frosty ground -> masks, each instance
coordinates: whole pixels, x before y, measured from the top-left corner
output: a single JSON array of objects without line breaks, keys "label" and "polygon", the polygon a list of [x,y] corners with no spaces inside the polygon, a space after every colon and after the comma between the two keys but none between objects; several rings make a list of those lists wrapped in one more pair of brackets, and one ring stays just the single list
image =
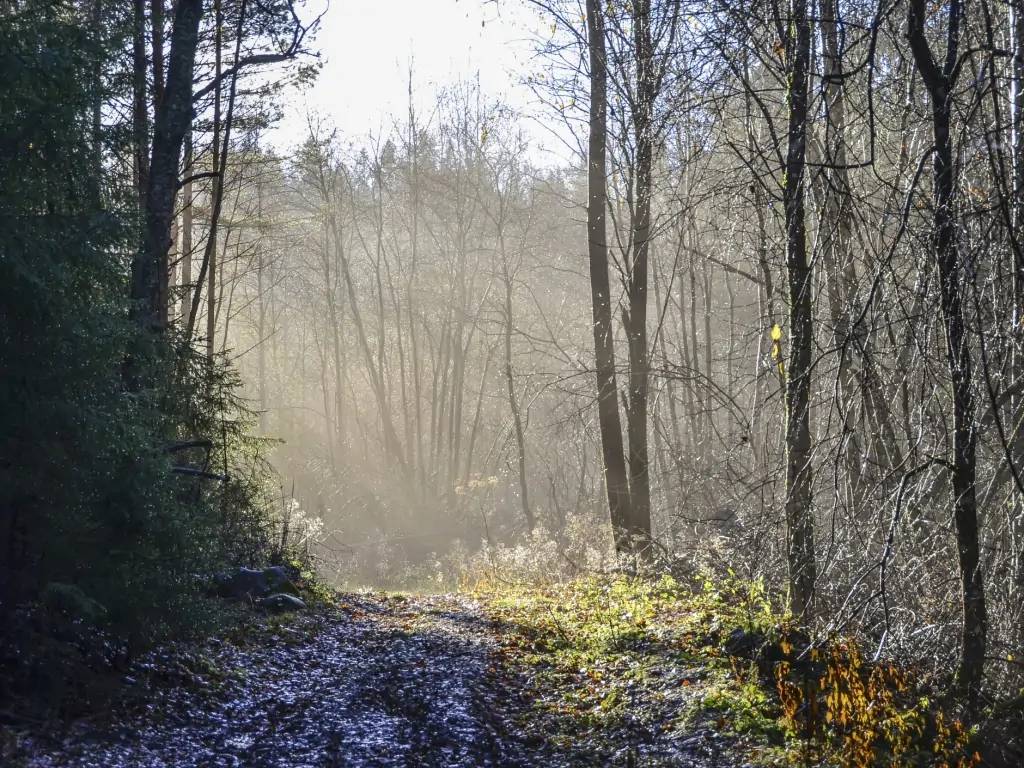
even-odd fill
[{"label": "frosty ground", "polygon": [[[12,756],[13,764],[31,768],[210,767],[294,768],[340,766],[582,766],[586,765],[740,767],[732,742],[707,724],[680,731],[640,717],[623,720],[612,745],[553,738],[550,717],[538,712],[537,701],[557,699],[559,690],[539,690],[531,671],[500,651],[502,633],[513,631],[490,620],[477,602],[462,596],[407,596],[360,594],[344,596],[337,606],[292,616],[285,620],[261,619],[247,630],[195,646],[160,650],[135,663],[124,679],[124,693],[112,711],[76,722],[56,733],[46,728],[22,734]],[[661,697],[665,708],[684,708],[686,701]],[[673,696],[693,695],[688,689],[669,685]]]}]

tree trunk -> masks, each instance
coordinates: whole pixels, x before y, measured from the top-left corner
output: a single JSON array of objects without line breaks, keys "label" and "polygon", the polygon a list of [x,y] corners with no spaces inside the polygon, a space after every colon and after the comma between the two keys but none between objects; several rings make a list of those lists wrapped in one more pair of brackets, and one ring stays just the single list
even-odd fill
[{"label": "tree trunk", "polygon": [[[181,304],[180,315],[186,324],[191,313],[191,304],[193,291],[192,278],[193,224],[193,186],[191,181],[185,181],[182,192],[182,206],[180,234],[181,244],[180,250],[181,269],[180,276]],[[191,128],[187,133],[185,139],[185,149],[184,172],[187,178],[192,172],[193,159],[192,134]]]},{"label": "tree trunk", "polygon": [[499,230],[499,240],[505,288],[504,301],[504,336],[505,374],[509,406],[513,421],[514,436],[516,441],[518,473],[521,509],[529,531],[532,532],[537,525],[529,503],[527,477],[525,438],[519,402],[516,394],[512,353],[513,315],[513,276],[509,269],[503,233]]},{"label": "tree trunk", "polygon": [[[237,66],[232,67],[229,87],[227,111],[222,125],[221,118],[221,57],[223,14],[220,0],[215,3],[216,24],[214,110],[213,170],[214,174],[211,196],[211,206],[209,230],[191,304],[191,309],[185,335],[186,340],[190,340],[195,327],[204,279],[208,279],[207,358],[212,358],[215,347],[215,334],[217,310],[216,277],[216,253],[218,225],[223,205],[224,180],[233,119],[239,70]],[[233,60],[237,63],[241,57],[242,35],[246,16],[247,0],[240,2]]]},{"label": "tree trunk", "polygon": [[211,201],[211,216],[204,256],[204,262],[207,267],[207,322],[206,337],[207,357],[213,359],[215,348],[216,313],[217,301],[217,246],[219,217],[223,196],[224,180],[221,170],[225,164],[221,156],[221,147],[220,136],[222,128],[221,104],[222,99],[221,73],[222,69],[223,19],[223,5],[221,0],[214,1],[215,22],[215,68],[216,86],[214,92],[213,139],[212,156],[213,171],[217,174],[212,180]]},{"label": "tree trunk", "polygon": [[[331,332],[332,353],[335,378],[335,434],[328,439],[337,441],[339,459],[344,460],[346,440],[345,431],[343,395],[343,377],[344,365],[341,335],[341,313],[338,307],[338,272],[336,268],[332,282],[330,268],[331,258],[329,246],[330,232],[329,225],[325,219],[323,228],[324,246],[323,255],[326,299],[327,299]],[[336,244],[334,253],[343,248],[343,244]]]},{"label": "tree trunk", "polygon": [[145,208],[148,189],[149,161],[149,128],[147,94],[147,63],[145,14],[146,0],[133,0],[133,105],[132,120],[134,167],[134,179],[137,191],[140,214],[145,219]]},{"label": "tree trunk", "polygon": [[[1011,76],[1010,110],[1011,114],[1010,139],[1012,170],[1012,226],[1018,240],[1014,245],[1014,281],[1013,285],[1014,325],[1019,325],[1021,321],[1020,313],[1024,300],[1024,266],[1019,239],[1024,235],[1024,0],[1012,0],[1009,5],[1010,13],[1012,65]],[[1015,572],[1017,596],[1024,596],[1024,547],[1018,546]],[[1019,349],[1014,345],[1011,354],[1011,376],[1010,387],[1015,386],[1022,375]],[[1018,496],[1014,503],[1017,509],[1016,523],[1018,541],[1024,536],[1024,500]],[[1017,647],[1024,647],[1024,608],[1018,615],[1016,631]],[[1015,413],[1020,401],[1019,396],[1010,400],[1010,412]],[[1018,680],[1024,680],[1024,669],[1018,671]]]},{"label": "tree trunk", "polygon": [[[1011,13],[1012,59],[1011,116],[1011,139],[1013,174],[1012,184],[1013,192],[1013,222],[1015,230],[1019,233],[1024,225],[1024,0],[1013,0],[1010,5]],[[1016,297],[1018,301],[1024,294],[1024,264],[1017,263],[1016,268]]]},{"label": "tree trunk", "polygon": [[629,398],[627,416],[630,504],[629,534],[640,551],[649,549],[651,529],[648,436],[649,356],[647,338],[648,272],[651,214],[653,147],[653,112],[656,93],[653,68],[653,45],[651,37],[650,0],[635,0],[633,7],[633,24],[637,63],[636,85],[637,103],[633,112],[633,125],[636,141],[636,199],[632,224],[634,255],[629,276],[629,306],[627,327],[629,359]]},{"label": "tree trunk", "polygon": [[789,316],[791,347],[786,376],[786,450],[787,478],[786,491],[787,551],[790,576],[790,607],[794,615],[808,621],[813,617],[816,571],[813,535],[812,452],[809,414],[813,335],[812,308],[812,273],[807,254],[805,214],[805,175],[808,111],[808,71],[810,59],[811,31],[806,0],[793,0],[791,7],[792,25],[786,60],[790,63],[790,91],[788,97],[788,143],[785,167],[784,200],[787,241],[787,266],[790,311]]},{"label": "tree trunk", "polygon": [[[681,512],[685,501],[684,493],[686,485],[683,439],[675,396],[674,380],[670,377],[665,380],[665,398],[667,399],[671,432],[671,440],[666,439],[678,487],[674,495],[670,495],[667,466],[663,469],[666,478],[665,485],[666,514],[672,520],[669,526],[673,547],[677,544],[678,534],[677,515],[672,512]],[[666,284],[666,292],[663,304],[660,288],[659,271],[655,265],[653,272],[656,307],[663,317],[668,315],[668,305],[671,301],[672,286],[670,280]],[[667,366],[668,357],[665,328],[663,327],[657,338],[662,364]]]},{"label": "tree trunk", "polygon": [[154,109],[158,110],[164,97],[165,81],[164,41],[164,0],[151,0],[152,72],[153,70],[153,97]]},{"label": "tree trunk", "polygon": [[413,444],[410,450],[415,477],[421,492],[425,490],[426,483],[423,438],[422,383],[421,358],[416,323],[416,308],[413,288],[417,283],[418,267],[419,211],[419,199],[418,130],[413,102],[412,86],[413,82],[412,73],[410,68],[408,87],[408,123],[411,173],[410,182],[411,231],[410,236],[410,265],[406,289],[408,305],[407,312],[412,368],[415,433]]},{"label": "tree trunk", "polygon": [[267,427],[268,387],[267,383],[266,362],[267,316],[267,300],[265,294],[267,287],[265,254],[262,247],[257,252],[256,276],[257,280],[257,336],[257,358],[258,426],[260,434],[265,434]]},{"label": "tree trunk", "polygon": [[587,0],[586,8],[589,43],[590,85],[588,160],[588,247],[596,369],[598,411],[606,488],[617,551],[628,551],[632,518],[630,492],[625,463],[621,425],[618,407],[606,231],[607,185],[606,172],[607,113],[607,70],[605,52],[605,29],[601,0]]},{"label": "tree trunk", "polygon": [[[164,22],[164,0],[151,0],[152,79],[153,77],[152,98],[154,113],[159,110],[164,97],[165,87]],[[170,274],[174,247],[177,243],[176,218],[172,216],[172,247],[167,253],[159,272],[159,288],[160,322],[165,327],[169,319]]]},{"label": "tree trunk", "polygon": [[853,356],[856,352],[849,336],[852,324],[852,293],[857,279],[850,249],[852,197],[847,166],[844,76],[840,46],[840,0],[819,0],[823,65],[823,87],[826,122],[824,146],[824,166],[820,177],[824,185],[822,215],[819,227],[822,254],[824,258],[830,319],[833,327],[833,340],[839,355],[838,386],[837,395],[843,422],[847,472],[851,489],[848,504],[854,514],[863,513],[860,502],[861,448],[851,413],[856,386]]},{"label": "tree trunk", "polygon": [[[102,127],[103,91],[102,68],[102,58],[97,56],[93,65],[92,81],[93,93],[92,118],[92,135],[93,171],[97,188],[101,186],[103,164]],[[90,19],[91,31],[97,45],[103,40],[104,29],[103,24],[103,0],[93,0]]]},{"label": "tree trunk", "polygon": [[970,712],[976,714],[982,679],[986,644],[987,622],[983,580],[980,565],[976,486],[976,456],[975,407],[972,391],[972,359],[961,294],[962,269],[955,214],[955,173],[951,130],[952,102],[960,36],[961,4],[956,0],[949,4],[946,59],[941,69],[934,59],[924,31],[927,10],[924,0],[911,0],[908,9],[908,36],[915,63],[929,94],[931,103],[934,147],[933,192],[933,249],[940,282],[940,300],[946,339],[946,358],[952,386],[953,433],[953,461],[950,469],[953,510],[960,570],[963,619],[960,657],[956,677],[958,692],[966,698]]},{"label": "tree trunk", "polygon": [[183,141],[192,121],[192,85],[199,24],[202,13],[202,0],[179,0],[175,10],[166,92],[156,116],[152,156],[146,194],[144,239],[140,249],[132,263],[131,278],[131,297],[133,301],[133,317],[141,327],[154,331],[162,331],[160,297],[160,271],[166,264]]}]

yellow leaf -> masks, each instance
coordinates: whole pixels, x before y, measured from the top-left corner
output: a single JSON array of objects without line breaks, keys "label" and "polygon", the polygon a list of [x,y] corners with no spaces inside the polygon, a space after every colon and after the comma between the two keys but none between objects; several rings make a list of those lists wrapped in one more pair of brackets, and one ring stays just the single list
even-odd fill
[{"label": "yellow leaf", "polygon": [[778,324],[774,324],[771,330],[771,336],[772,340],[777,341],[781,340],[782,334],[782,329]]}]

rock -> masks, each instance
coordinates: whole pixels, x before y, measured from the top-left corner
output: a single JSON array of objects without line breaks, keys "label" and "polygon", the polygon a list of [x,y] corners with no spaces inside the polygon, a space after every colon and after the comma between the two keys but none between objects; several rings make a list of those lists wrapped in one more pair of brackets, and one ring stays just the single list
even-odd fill
[{"label": "rock", "polygon": [[760,633],[749,632],[741,628],[736,628],[730,632],[724,648],[729,655],[744,658],[753,659],[758,657],[760,649],[766,644],[766,638]]},{"label": "rock", "polygon": [[107,616],[107,609],[97,601],[88,596],[78,587],[74,585],[54,582],[49,582],[42,592],[42,603],[51,614],[58,615],[73,621],[82,621],[92,624],[99,622]]},{"label": "rock", "polygon": [[298,594],[298,589],[289,577],[287,570],[282,566],[272,566],[264,569],[253,569],[241,567],[232,572],[217,575],[214,580],[216,585],[216,592],[219,596],[232,599],[261,598],[276,593]]},{"label": "rock", "polygon": [[293,576],[284,566],[272,566],[267,568],[263,572],[266,580],[270,587],[270,592],[284,592],[295,595],[299,595],[299,591],[293,580]]},{"label": "rock", "polygon": [[798,630],[788,630],[785,634],[785,645],[781,638],[782,632],[776,629],[775,638],[758,631],[750,632],[741,628],[736,628],[730,634],[724,645],[724,649],[729,655],[754,661],[763,676],[770,676],[776,664],[783,661],[789,662],[796,668],[812,671],[810,662],[805,653],[812,643],[808,635]]},{"label": "rock", "polygon": [[259,601],[259,606],[265,610],[272,613],[280,613],[288,611],[302,610],[307,607],[304,601],[300,598],[294,595],[286,593],[277,593],[267,596]]}]

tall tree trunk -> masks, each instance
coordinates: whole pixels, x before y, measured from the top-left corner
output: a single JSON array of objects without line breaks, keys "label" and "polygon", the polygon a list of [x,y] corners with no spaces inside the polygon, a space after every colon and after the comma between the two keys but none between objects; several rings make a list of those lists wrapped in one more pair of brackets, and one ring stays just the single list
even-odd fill
[{"label": "tall tree trunk", "polygon": [[503,279],[505,285],[503,313],[504,325],[503,334],[505,363],[504,368],[509,406],[513,421],[513,427],[516,444],[521,509],[530,533],[536,526],[536,521],[529,502],[527,476],[526,451],[523,425],[519,401],[516,394],[512,352],[513,316],[513,275],[509,268],[503,232],[499,229],[499,246],[502,259]]},{"label": "tall tree trunk", "polygon": [[483,368],[480,379],[472,424],[470,430],[462,477],[462,484],[467,484],[472,474],[475,446],[480,430],[484,396],[487,391],[487,383],[496,346],[488,347],[485,355]]},{"label": "tall tree trunk", "polygon": [[[94,60],[92,78],[93,95],[92,116],[92,136],[93,170],[97,187],[101,184],[103,163],[102,126],[103,91],[102,69],[103,59],[97,55]],[[103,0],[93,0],[90,19],[91,31],[97,45],[103,40],[104,29],[103,24]]]},{"label": "tall tree trunk", "polygon": [[[193,186],[191,181],[185,181],[182,192],[182,207],[180,233],[181,244],[180,251],[181,269],[180,276],[181,303],[180,316],[187,325],[191,312],[191,305],[194,288],[192,284],[193,221]],[[189,129],[184,140],[185,146],[184,172],[187,178],[191,175],[193,163],[192,131]]]},{"label": "tall tree trunk", "polygon": [[257,332],[256,336],[257,346],[257,365],[258,423],[260,434],[266,434],[267,425],[268,387],[267,383],[266,362],[267,318],[267,300],[265,294],[267,288],[265,252],[263,248],[258,248],[257,255],[256,273],[257,281]]},{"label": "tall tree trunk", "polygon": [[[1024,306],[1024,262],[1020,240],[1024,235],[1024,0],[1012,0],[1009,4],[1012,60],[1011,71],[1010,112],[1011,116],[1010,139],[1012,174],[1012,226],[1018,240],[1013,249],[1014,256],[1013,305],[1015,309],[1012,321],[1016,327],[1021,323],[1021,311]],[[1024,604],[1024,546],[1017,544],[1015,576],[1018,600]],[[1018,345],[1014,345],[1011,351],[1011,379],[1009,386],[1014,387],[1023,375]],[[1016,535],[1018,543],[1024,536],[1024,500],[1019,497],[1015,500],[1016,512]],[[1017,647],[1024,647],[1024,608],[1018,615],[1016,631]],[[1019,396],[1010,399],[1010,412],[1015,414],[1020,402]],[[1024,679],[1024,668],[1018,671],[1018,680]]]},{"label": "tall tree trunk", "polygon": [[217,247],[219,215],[223,197],[224,181],[221,169],[224,164],[222,160],[220,136],[222,128],[222,117],[221,113],[222,95],[221,77],[222,67],[223,24],[224,17],[222,0],[214,0],[215,24],[215,60],[214,75],[216,79],[214,99],[212,163],[215,175],[212,181],[211,200],[211,215],[207,241],[204,256],[204,261],[207,267],[207,322],[206,337],[207,357],[213,359],[215,344],[217,296]]},{"label": "tall tree trunk", "polygon": [[199,26],[202,10],[202,0],[178,0],[174,17],[166,93],[156,115],[152,158],[146,193],[144,241],[132,264],[131,277],[131,297],[133,301],[133,315],[139,326],[156,331],[162,331],[159,285],[161,270],[166,264],[183,141],[192,121],[192,87]]},{"label": "tall tree trunk", "polygon": [[410,68],[408,88],[409,142],[411,158],[411,178],[410,182],[411,204],[410,264],[408,282],[406,288],[408,303],[407,313],[412,363],[415,435],[412,451],[412,463],[421,492],[425,490],[426,482],[423,437],[422,390],[422,378],[420,350],[416,324],[416,311],[413,288],[416,284],[418,272],[419,209],[420,205],[419,194],[418,134],[412,91],[412,72]]},{"label": "tall tree trunk", "polygon": [[[326,348],[326,342],[320,343],[319,339],[315,338],[320,364],[320,382],[322,406],[324,415],[325,429],[325,441],[328,457],[328,461],[332,474],[337,474],[337,460],[334,445],[334,422],[331,412],[331,387],[328,383],[327,371],[328,359]],[[318,336],[314,326],[314,337]]]},{"label": "tall tree trunk", "polygon": [[598,409],[606,490],[617,548],[620,552],[628,551],[632,518],[630,492],[625,463],[622,432],[618,407],[610,289],[606,224],[607,195],[606,158],[607,130],[607,70],[605,48],[605,26],[601,0],[587,0],[586,9],[589,44],[590,90],[588,158],[588,247],[596,369]]},{"label": "tall tree trunk", "polygon": [[647,340],[648,270],[651,214],[653,147],[653,113],[656,90],[653,68],[653,45],[651,37],[650,0],[635,0],[633,7],[633,24],[637,71],[636,78],[637,103],[633,111],[633,126],[636,142],[636,199],[632,223],[634,255],[629,276],[629,306],[627,328],[629,358],[629,394],[627,416],[630,505],[629,532],[636,546],[643,550],[648,550],[651,533],[648,439],[649,353]]},{"label": "tall tree trunk", "polygon": [[[761,281],[758,298],[761,318],[756,369],[760,368],[762,359],[761,342],[779,322],[776,312],[776,292],[772,266],[769,260],[769,233],[766,213],[769,209],[767,194],[761,179],[756,172],[752,172],[750,189],[757,226],[756,231],[756,246],[757,260]],[[753,394],[750,415],[751,432],[749,441],[753,458],[760,467],[767,471],[771,456],[775,454],[774,447],[769,442],[766,429],[765,439],[761,441],[762,425],[767,421],[764,404],[768,401],[770,380],[759,375],[755,369]],[[752,158],[758,153],[758,137],[755,132],[753,100],[748,91],[744,96],[744,115],[746,148]],[[774,365],[780,392],[785,390],[785,380],[781,365]],[[749,61],[745,59],[743,72],[746,82],[750,79]]]},{"label": "tall tree trunk", "polygon": [[[332,259],[329,238],[330,229],[325,217],[323,224],[323,271],[325,296],[328,308],[328,322],[330,327],[332,360],[334,370],[335,412],[334,433],[327,436],[328,443],[333,441],[337,443],[337,456],[343,460],[345,440],[344,431],[342,392],[343,370],[341,336],[340,338],[341,319],[337,304],[338,304],[337,286],[338,280],[337,270],[332,278],[331,265]],[[336,244],[334,253],[344,246]]]},{"label": "tall tree trunk", "polygon": [[840,29],[841,25],[839,0],[819,0],[819,12],[822,44],[824,105],[826,120],[824,147],[824,166],[821,172],[823,191],[822,217],[819,228],[822,253],[824,257],[828,302],[835,346],[839,350],[838,395],[846,440],[846,465],[851,491],[848,503],[854,513],[862,512],[860,501],[861,448],[851,413],[856,386],[853,356],[856,352],[849,336],[852,324],[852,293],[857,278],[850,248],[852,221],[851,213],[852,197],[850,188],[846,142],[846,105]]},{"label": "tall tree trunk", "polygon": [[151,20],[153,91],[153,97],[154,109],[157,110],[164,97],[165,83],[164,36],[164,0],[151,0],[150,10]]},{"label": "tall tree trunk", "polygon": [[222,123],[221,119],[222,65],[221,57],[223,14],[222,3],[218,0],[215,4],[216,26],[215,76],[213,161],[212,168],[214,175],[211,193],[211,205],[209,230],[197,279],[185,335],[186,340],[190,340],[195,327],[204,279],[208,279],[207,356],[212,359],[214,353],[217,310],[216,280],[217,264],[216,254],[218,226],[223,206],[224,184],[237,90],[239,69],[237,65],[241,58],[242,37],[247,7],[247,0],[241,0],[235,37],[234,60],[236,66],[232,67],[228,92],[227,111]]},{"label": "tall tree trunk", "polygon": [[[666,439],[668,450],[671,455],[676,478],[677,488],[674,497],[669,494],[669,485],[667,467],[663,469],[666,478],[665,483],[666,514],[671,516],[670,530],[673,547],[677,544],[678,527],[677,522],[678,515],[672,514],[673,500],[676,512],[683,508],[686,482],[683,439],[675,396],[674,379],[670,377],[665,380],[665,398],[667,399],[671,432],[671,440]],[[663,303],[660,288],[659,272],[655,264],[653,271],[656,307],[663,317],[667,315],[672,291],[671,279],[666,284],[666,295]],[[665,327],[656,337],[663,365],[667,365],[668,358]]]},{"label": "tall tree trunk", "polygon": [[[164,0],[151,0],[150,8],[152,52],[152,97],[154,113],[159,110],[164,97],[165,87],[164,21]],[[169,319],[170,276],[173,251],[177,243],[176,226],[176,219],[172,217],[172,247],[167,253],[159,273],[159,297],[161,321],[165,327]]]},{"label": "tall tree trunk", "polygon": [[[1010,3],[1012,48],[1011,89],[1011,142],[1013,173],[1012,185],[1013,193],[1013,223],[1016,231],[1021,232],[1024,225],[1024,0],[1014,0]],[[1020,300],[1024,295],[1024,264],[1017,263],[1016,268],[1016,291],[1015,296],[1020,307]]]},{"label": "tall tree trunk", "polygon": [[810,60],[811,26],[807,13],[807,0],[793,0],[791,7],[791,30],[786,59],[790,63],[788,105],[788,142],[783,193],[787,239],[787,266],[790,311],[789,316],[791,347],[786,374],[786,450],[787,476],[786,491],[787,551],[790,581],[790,607],[794,614],[808,621],[813,617],[816,570],[813,533],[812,456],[809,412],[813,337],[812,272],[807,255],[805,212],[805,176],[808,112],[808,72]]},{"label": "tall tree trunk", "polygon": [[180,260],[180,232],[178,218],[176,214],[177,208],[177,195],[176,193],[172,211],[170,238],[170,247],[160,270],[159,298],[158,300],[161,325],[166,328],[171,319],[170,295],[175,283],[177,265]]},{"label": "tall tree trunk", "polygon": [[952,102],[957,70],[962,8],[959,0],[951,0],[948,13],[945,63],[940,67],[934,58],[924,31],[927,10],[925,0],[910,0],[908,11],[908,36],[915,63],[929,94],[931,103],[934,148],[933,189],[933,251],[940,282],[940,300],[946,339],[946,357],[951,382],[954,430],[951,475],[952,502],[960,569],[963,619],[960,657],[956,678],[959,692],[966,697],[970,711],[976,714],[982,680],[987,629],[987,619],[983,579],[980,567],[979,532],[976,493],[976,454],[975,407],[972,391],[972,358],[961,293],[961,281],[965,276],[962,266],[955,211],[955,170],[951,132]]},{"label": "tall tree trunk", "polygon": [[133,0],[133,47],[133,108],[132,117],[134,176],[140,213],[145,218],[145,208],[148,189],[149,161],[149,124],[147,94],[147,62],[145,16],[146,0]]}]

